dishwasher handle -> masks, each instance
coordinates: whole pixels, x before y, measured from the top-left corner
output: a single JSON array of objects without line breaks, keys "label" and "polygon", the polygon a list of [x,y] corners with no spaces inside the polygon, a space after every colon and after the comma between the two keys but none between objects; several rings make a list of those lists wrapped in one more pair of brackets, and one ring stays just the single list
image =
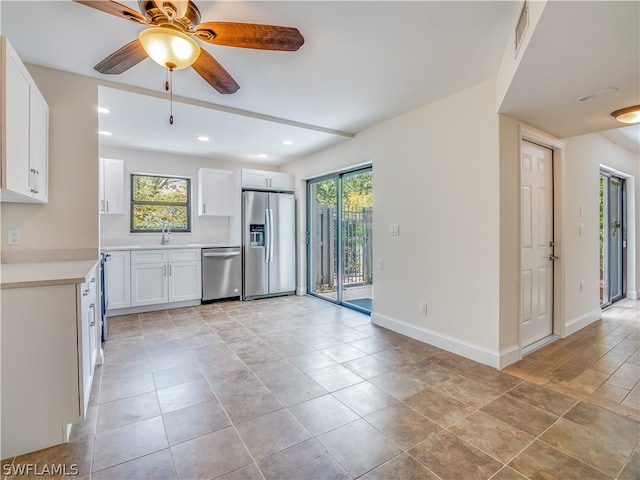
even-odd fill
[{"label": "dishwasher handle", "polygon": [[229,257],[236,256],[240,255],[240,251],[235,251],[237,252],[211,252],[203,253],[203,257]]}]

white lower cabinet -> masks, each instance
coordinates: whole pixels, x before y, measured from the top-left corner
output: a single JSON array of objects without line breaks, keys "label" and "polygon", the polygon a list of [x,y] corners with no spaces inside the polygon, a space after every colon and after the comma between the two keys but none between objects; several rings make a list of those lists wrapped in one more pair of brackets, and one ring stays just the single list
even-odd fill
[{"label": "white lower cabinet", "polygon": [[0,458],[7,458],[59,444],[68,441],[69,425],[83,420],[86,415],[99,345],[97,309],[97,276],[95,266],[81,284],[66,284],[2,289],[2,325],[1,350],[2,354],[1,425]]},{"label": "white lower cabinet", "polygon": [[109,309],[117,309],[131,307],[131,276],[130,251],[110,251],[106,253],[110,256],[105,264],[106,280],[106,291],[108,306]]},{"label": "white lower cabinet", "polygon": [[82,417],[86,417],[89,399],[98,353],[98,330],[99,320],[97,288],[97,272],[94,268],[87,277],[84,283],[78,285],[77,292],[78,297],[77,304],[79,308],[78,317],[78,336],[79,340],[78,351],[78,363],[80,368],[79,377],[79,388]]},{"label": "white lower cabinet", "polygon": [[131,251],[131,306],[142,306],[201,299],[201,266],[200,249],[169,249],[167,250],[149,250]]}]

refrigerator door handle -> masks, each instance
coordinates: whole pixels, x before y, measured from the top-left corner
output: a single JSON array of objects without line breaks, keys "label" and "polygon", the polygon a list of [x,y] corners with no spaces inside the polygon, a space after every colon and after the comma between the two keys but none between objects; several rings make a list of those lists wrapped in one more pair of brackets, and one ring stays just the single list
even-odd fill
[{"label": "refrigerator door handle", "polygon": [[269,251],[270,249],[269,256],[269,263],[273,262],[274,256],[274,244],[275,242],[273,228],[274,224],[273,213],[273,209],[269,208],[270,223],[269,221],[270,227],[270,234]]},{"label": "refrigerator door handle", "polygon": [[265,213],[265,262],[269,264],[271,260],[270,257],[271,245],[272,241],[271,234],[271,223],[270,210],[266,208]]}]

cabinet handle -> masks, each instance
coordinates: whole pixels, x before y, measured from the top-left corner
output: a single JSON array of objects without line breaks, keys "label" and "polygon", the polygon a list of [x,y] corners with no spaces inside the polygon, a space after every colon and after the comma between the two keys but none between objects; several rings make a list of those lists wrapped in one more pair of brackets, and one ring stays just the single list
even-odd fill
[{"label": "cabinet handle", "polygon": [[35,184],[35,169],[31,168],[30,171],[30,177],[29,182],[30,190],[32,193],[36,193]]},{"label": "cabinet handle", "polygon": [[167,276],[167,269],[166,265],[163,265],[163,276]]},{"label": "cabinet handle", "polygon": [[110,201],[106,200],[106,212],[109,212],[109,202]]},{"label": "cabinet handle", "polygon": [[203,214],[207,213],[206,212],[206,203],[203,203]]},{"label": "cabinet handle", "polygon": [[35,189],[36,187],[36,192],[34,193],[39,193],[39,171],[35,170],[36,176],[36,184]]},{"label": "cabinet handle", "polygon": [[170,265],[168,266],[169,276],[173,275],[172,274],[172,265]]},{"label": "cabinet handle", "polygon": [[91,303],[93,304],[90,304],[90,310],[92,311],[91,316],[91,320],[89,326],[91,327],[95,326],[96,322],[95,308],[95,304]]},{"label": "cabinet handle", "polygon": [[100,205],[101,203],[100,210],[101,212],[105,212],[105,204],[104,200],[100,200]]}]

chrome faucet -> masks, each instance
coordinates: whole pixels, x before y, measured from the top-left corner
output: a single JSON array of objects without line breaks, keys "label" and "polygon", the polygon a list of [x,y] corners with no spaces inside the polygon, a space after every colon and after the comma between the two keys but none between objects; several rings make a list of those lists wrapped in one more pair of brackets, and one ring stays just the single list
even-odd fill
[{"label": "chrome faucet", "polygon": [[161,244],[165,244],[169,243],[170,239],[171,230],[170,227],[168,227],[166,223],[164,224],[162,228],[162,233]]}]

